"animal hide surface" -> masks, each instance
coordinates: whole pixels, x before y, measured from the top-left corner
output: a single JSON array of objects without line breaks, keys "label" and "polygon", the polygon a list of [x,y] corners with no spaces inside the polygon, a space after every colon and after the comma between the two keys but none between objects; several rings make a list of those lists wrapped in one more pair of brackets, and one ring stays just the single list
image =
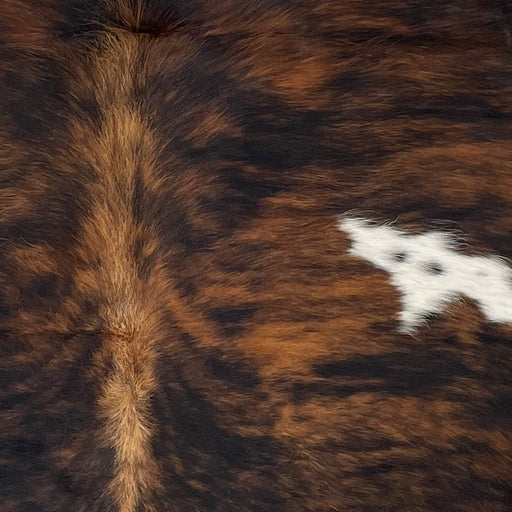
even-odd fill
[{"label": "animal hide surface", "polygon": [[510,512],[512,505],[512,242],[512,3],[503,0],[0,0],[0,512]]}]

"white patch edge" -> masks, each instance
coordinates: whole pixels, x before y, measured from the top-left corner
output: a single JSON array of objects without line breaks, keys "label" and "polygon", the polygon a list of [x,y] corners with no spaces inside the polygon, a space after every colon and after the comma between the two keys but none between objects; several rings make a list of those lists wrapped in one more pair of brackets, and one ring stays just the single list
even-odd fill
[{"label": "white patch edge", "polygon": [[401,299],[402,309],[399,314],[400,331],[411,334],[432,315],[443,313],[450,304],[465,297],[475,301],[481,311],[491,323],[512,323],[512,271],[503,258],[496,256],[469,256],[454,250],[457,245],[453,236],[446,232],[436,231],[420,234],[412,234],[397,229],[388,224],[378,224],[368,219],[344,215],[339,218],[337,228],[348,235],[351,241],[350,254],[367,261],[389,274],[391,284],[399,290]]}]

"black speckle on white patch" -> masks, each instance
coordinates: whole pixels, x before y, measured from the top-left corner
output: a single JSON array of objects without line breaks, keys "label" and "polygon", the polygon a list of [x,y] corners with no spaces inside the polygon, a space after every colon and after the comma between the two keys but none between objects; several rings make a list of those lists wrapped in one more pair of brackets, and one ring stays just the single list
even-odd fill
[{"label": "black speckle on white patch", "polygon": [[440,263],[436,262],[428,262],[424,267],[426,272],[433,275],[439,275],[444,274],[445,271],[443,267]]},{"label": "black speckle on white patch", "polygon": [[406,252],[404,251],[396,251],[392,256],[394,260],[394,261],[401,262],[405,262],[408,258],[408,256]]}]

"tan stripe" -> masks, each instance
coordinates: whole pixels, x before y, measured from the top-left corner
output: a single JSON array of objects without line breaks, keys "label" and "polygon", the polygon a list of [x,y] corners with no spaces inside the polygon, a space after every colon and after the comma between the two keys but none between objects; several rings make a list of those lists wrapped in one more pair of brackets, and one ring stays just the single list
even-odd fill
[{"label": "tan stripe", "polygon": [[[83,223],[78,256],[89,264],[89,271],[75,274],[75,287],[82,292],[98,295],[101,307],[98,329],[105,334],[103,348],[97,359],[102,368],[108,368],[108,375],[101,389],[99,404],[104,421],[103,442],[115,450],[115,473],[108,490],[118,506],[119,512],[135,512],[142,502],[146,511],[154,510],[149,502],[151,496],[160,486],[158,465],[153,456],[151,447],[152,427],[150,415],[150,400],[155,386],[154,365],[156,357],[155,344],[162,337],[158,290],[150,289],[139,279],[133,255],[136,237],[141,228],[132,217],[133,194],[137,172],[153,160],[154,150],[150,131],[143,121],[136,107],[130,101],[136,74],[132,67],[137,58],[138,42],[134,37],[119,37],[106,40],[92,70],[89,88],[94,91],[102,111],[102,125],[98,133],[88,133],[83,124],[76,126],[76,137],[83,141],[81,148],[83,158],[90,162],[100,178],[89,185],[89,193],[93,204],[92,213]],[[151,239],[146,233],[144,239]]]},{"label": "tan stripe", "polygon": [[107,342],[112,348],[113,372],[103,387],[99,404],[103,411],[105,420],[105,435],[107,443],[115,449],[116,457],[115,465],[116,469],[115,476],[109,487],[109,491],[116,501],[120,512],[134,512],[139,504],[151,491],[159,486],[158,467],[152,455],[150,446],[152,430],[149,415],[149,402],[154,384],[153,368],[154,354],[143,337],[124,338],[120,336],[113,335],[108,337]]}]

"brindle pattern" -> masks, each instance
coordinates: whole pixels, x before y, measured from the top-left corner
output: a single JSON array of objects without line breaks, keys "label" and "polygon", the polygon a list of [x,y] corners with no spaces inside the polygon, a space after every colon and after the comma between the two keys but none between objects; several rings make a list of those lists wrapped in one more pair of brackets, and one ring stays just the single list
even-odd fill
[{"label": "brindle pattern", "polygon": [[512,63],[509,0],[383,0],[379,2],[309,0],[2,0],[0,18],[0,465],[0,509],[5,512],[232,512],[509,511],[512,500],[512,327],[489,325],[472,302],[459,303],[413,337],[397,333],[398,296],[384,273],[346,253],[351,241],[336,229],[336,215],[355,209],[379,221],[396,219],[399,229],[429,230],[438,226],[464,233],[468,252],[496,253],[512,258]]}]

